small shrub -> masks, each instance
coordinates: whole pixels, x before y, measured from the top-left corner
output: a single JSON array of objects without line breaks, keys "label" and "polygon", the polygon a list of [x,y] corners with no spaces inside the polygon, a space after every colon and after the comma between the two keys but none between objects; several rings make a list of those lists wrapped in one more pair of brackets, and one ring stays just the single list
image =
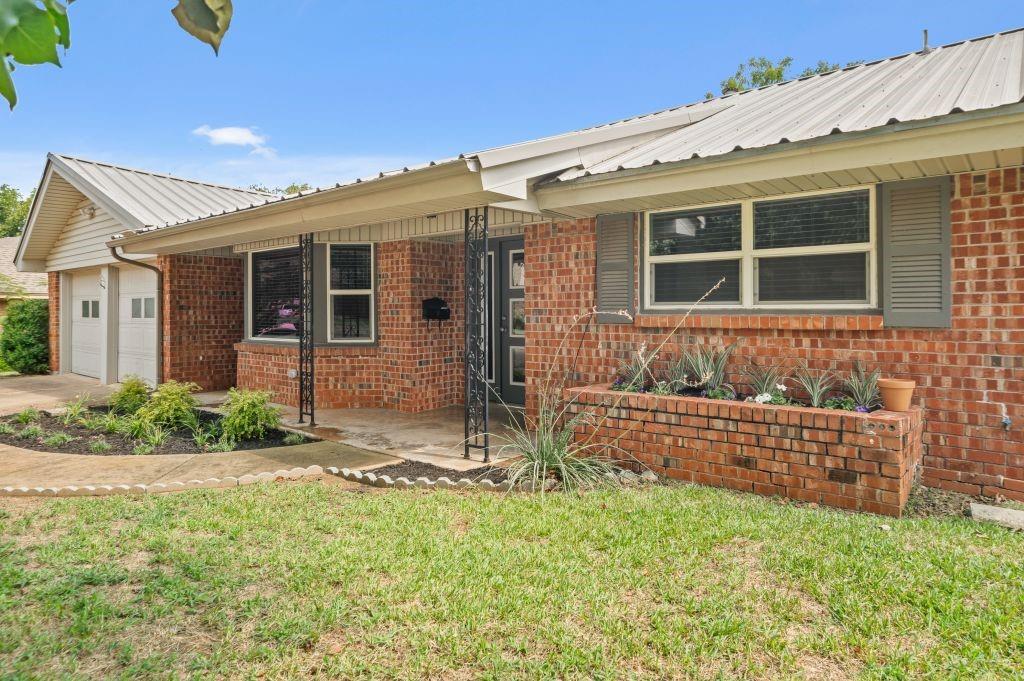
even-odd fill
[{"label": "small shrub", "polygon": [[794,378],[800,386],[808,395],[810,406],[815,407],[822,407],[825,403],[827,396],[832,390],[836,383],[836,377],[829,370],[813,374],[805,364],[797,368]]},{"label": "small shrub", "polygon": [[49,447],[59,448],[77,439],[65,433],[57,432],[46,436],[43,440],[43,444]]},{"label": "small shrub", "polygon": [[831,409],[853,411],[855,410],[857,406],[853,399],[846,395],[842,396],[837,396],[826,399],[824,403],[824,408]]},{"label": "small shrub", "polygon": [[0,435],[12,435],[15,431],[14,426],[7,422],[0,422]]},{"label": "small shrub", "polygon": [[140,443],[133,447],[132,452],[135,455],[147,455],[152,453],[154,448],[150,445],[145,443]]},{"label": "small shrub", "polygon": [[45,432],[39,425],[28,425],[16,434],[18,438],[27,440],[30,439],[37,439],[44,436]]},{"label": "small shrub", "polygon": [[267,431],[278,427],[281,420],[281,410],[269,404],[271,395],[268,391],[248,390],[240,390],[231,388],[223,408],[223,417],[220,424],[223,437],[235,442],[263,438]]},{"label": "small shrub", "polygon": [[142,379],[135,376],[127,376],[120,386],[110,397],[108,403],[111,411],[118,414],[133,415],[148,401],[150,388]]},{"label": "small shrub", "polygon": [[69,426],[80,419],[86,413],[90,396],[86,394],[77,396],[73,400],[69,401],[64,404],[64,410],[59,419],[65,426]]},{"label": "small shrub", "polygon": [[49,372],[49,317],[47,300],[27,299],[10,301],[0,340],[0,355],[10,368],[22,374],[40,374]]},{"label": "small shrub", "polygon": [[291,446],[303,444],[306,442],[306,438],[302,435],[297,433],[290,433],[283,438],[282,443],[287,446]]},{"label": "small shrub", "polygon": [[104,453],[109,451],[113,448],[105,439],[99,439],[90,443],[89,448],[90,452],[98,454]]},{"label": "small shrub", "polygon": [[199,391],[199,385],[190,382],[182,383],[173,380],[162,384],[152,393],[148,401],[136,413],[137,417],[151,424],[158,425],[173,429],[186,427],[199,403],[192,393]]},{"label": "small shrub", "polygon": [[844,393],[854,401],[856,411],[867,412],[881,404],[880,394],[878,388],[878,381],[880,377],[880,370],[876,369],[869,373],[866,372],[861,362],[857,361],[850,376],[844,383]]},{"label": "small shrub", "polygon": [[40,412],[36,408],[29,407],[16,414],[14,418],[20,424],[25,425],[39,420],[40,416]]}]

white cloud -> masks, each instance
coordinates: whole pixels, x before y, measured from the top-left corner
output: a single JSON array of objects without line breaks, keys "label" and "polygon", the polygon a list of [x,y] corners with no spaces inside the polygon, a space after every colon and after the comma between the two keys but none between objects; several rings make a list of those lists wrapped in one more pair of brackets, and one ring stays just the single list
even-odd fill
[{"label": "white cloud", "polygon": [[207,138],[213,146],[227,145],[247,147],[251,147],[251,153],[266,157],[273,157],[275,153],[273,149],[265,145],[269,137],[260,134],[252,127],[229,126],[213,128],[205,124],[193,130],[192,134]]}]

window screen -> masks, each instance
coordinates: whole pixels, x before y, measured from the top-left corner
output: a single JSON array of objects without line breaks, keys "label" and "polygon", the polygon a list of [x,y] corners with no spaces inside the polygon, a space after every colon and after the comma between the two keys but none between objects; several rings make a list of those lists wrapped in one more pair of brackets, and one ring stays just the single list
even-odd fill
[{"label": "window screen", "polygon": [[301,265],[298,248],[253,253],[251,257],[252,270],[251,277],[251,334],[253,338],[276,339],[297,339],[299,334],[301,283]]},{"label": "window screen", "polygon": [[331,281],[330,286],[332,290],[368,290],[372,288],[372,258],[371,247],[368,243],[363,245],[332,245],[330,252]]},{"label": "window screen", "polygon": [[757,295],[759,302],[867,302],[867,252],[839,254],[760,258],[756,260],[758,289]]},{"label": "window screen", "polygon": [[739,205],[733,205],[697,210],[653,214],[651,220],[649,254],[653,256],[735,251],[741,249],[741,209]]},{"label": "window screen", "polygon": [[869,194],[867,190],[782,200],[754,202],[754,249],[764,249],[861,243],[869,242]]},{"label": "window screen", "polygon": [[723,260],[721,261],[703,261],[655,264],[651,266],[653,285],[653,304],[678,303],[692,303],[700,299],[706,293],[721,279],[725,279],[722,285],[705,299],[705,303],[719,303],[736,304],[740,302],[740,260]]}]

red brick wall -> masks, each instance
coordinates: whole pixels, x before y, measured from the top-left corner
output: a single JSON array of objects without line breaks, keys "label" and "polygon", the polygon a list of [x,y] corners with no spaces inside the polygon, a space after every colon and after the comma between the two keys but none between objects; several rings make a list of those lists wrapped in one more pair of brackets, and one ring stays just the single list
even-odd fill
[{"label": "red brick wall", "polygon": [[[923,480],[926,484],[973,494],[1001,494],[1024,501],[1024,215],[1024,186],[1021,168],[956,176],[952,207],[953,321],[951,329],[886,329],[877,315],[824,315],[780,316],[741,314],[692,316],[679,336],[681,342],[739,343],[732,368],[748,364],[750,359],[806,361],[810,366],[848,372],[856,359],[881,368],[884,374],[911,377],[919,383],[914,401],[925,409]],[[579,221],[532,225],[526,227],[526,258],[529,275],[526,294],[528,391],[541,381],[548,363],[573,320],[595,304],[594,220]],[[679,317],[640,316],[630,324],[601,326],[583,340],[573,384],[609,383],[613,370],[644,340],[656,345],[676,323]],[[1013,424],[1007,430],[1000,424],[1004,407]],[[678,352],[674,342],[664,348],[669,356]]]},{"label": "red brick wall", "polygon": [[638,462],[659,473],[685,481],[795,499],[834,507],[899,516],[906,504],[921,455],[922,413],[918,406],[908,413],[878,412],[866,414],[797,407],[751,404],[686,397],[639,396],[613,392],[597,387],[570,391],[577,396],[569,411],[590,413],[594,420],[577,428],[577,441],[611,444],[618,459]]},{"label": "red brick wall", "polygon": [[223,390],[236,384],[236,355],[234,344],[241,339],[243,327],[243,263],[242,258],[186,255],[172,255],[158,257],[158,265],[163,273],[163,299],[162,380],[193,381],[206,390]]},{"label": "red brick wall", "polygon": [[48,304],[49,316],[48,320],[49,350],[49,364],[51,372],[60,372],[60,346],[59,335],[60,313],[60,274],[56,272],[48,272]]},{"label": "red brick wall", "polygon": [[[462,320],[463,252],[461,244],[408,240],[377,245],[377,343],[372,346],[334,345],[316,348],[316,403],[319,408],[339,408],[356,407],[393,408],[404,412],[420,412],[462,402]],[[238,343],[238,385],[246,387],[270,389],[282,403],[296,405],[298,398],[298,378],[289,378],[288,369],[297,369],[297,347],[253,342]],[[435,296],[443,297],[452,306],[452,319],[440,324],[422,320],[422,299]]]}]

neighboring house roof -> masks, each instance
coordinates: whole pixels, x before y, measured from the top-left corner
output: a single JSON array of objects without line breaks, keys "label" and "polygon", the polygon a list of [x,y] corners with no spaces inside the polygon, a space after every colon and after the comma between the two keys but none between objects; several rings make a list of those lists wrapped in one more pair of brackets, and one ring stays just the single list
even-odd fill
[{"label": "neighboring house roof", "polygon": [[[776,146],[838,134],[882,129],[895,122],[924,121],[947,115],[979,111],[1024,102],[1024,28],[1000,33],[876,61],[660,111],[555,136],[462,155],[285,196],[261,197],[247,204],[225,209],[227,213],[258,211],[269,204],[298,201],[307,196],[339,191],[400,175],[430,172],[436,167],[460,162],[508,181],[485,182],[482,189],[522,200],[521,181],[556,183],[584,176],[725,155],[735,151]],[[153,222],[130,231],[136,234],[218,218],[226,212],[222,209],[173,221]],[[502,173],[513,164],[521,164],[520,168]]]},{"label": "neighboring house roof", "polygon": [[126,229],[136,229],[155,224],[166,224],[234,210],[271,196],[267,193],[184,179],[167,175],[50,153],[15,258],[20,265],[26,257],[26,250],[32,251],[28,259],[43,260],[67,223],[73,209],[85,198],[106,210]]},{"label": "neighboring house roof", "polygon": [[14,258],[21,237],[12,237],[0,238],[0,299],[22,296],[31,297],[45,297],[48,293],[48,276],[44,273],[20,272],[15,267]]}]

